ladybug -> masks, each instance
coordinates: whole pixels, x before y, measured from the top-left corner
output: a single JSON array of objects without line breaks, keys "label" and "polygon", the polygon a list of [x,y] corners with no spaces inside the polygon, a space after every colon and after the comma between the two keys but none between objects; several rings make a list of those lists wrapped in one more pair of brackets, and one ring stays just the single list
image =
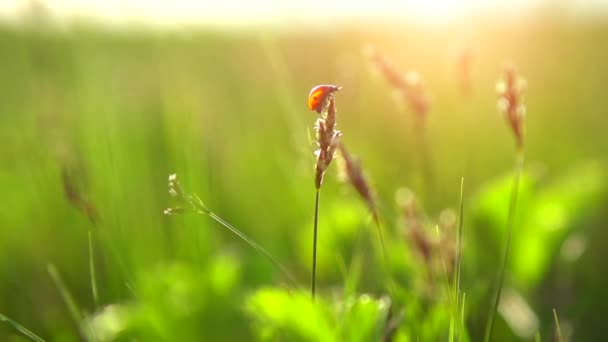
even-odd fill
[{"label": "ladybug", "polygon": [[320,114],[322,110],[326,100],[331,94],[342,89],[343,88],[333,85],[319,85],[312,88],[309,94],[308,99],[308,106],[311,111],[315,111]]}]

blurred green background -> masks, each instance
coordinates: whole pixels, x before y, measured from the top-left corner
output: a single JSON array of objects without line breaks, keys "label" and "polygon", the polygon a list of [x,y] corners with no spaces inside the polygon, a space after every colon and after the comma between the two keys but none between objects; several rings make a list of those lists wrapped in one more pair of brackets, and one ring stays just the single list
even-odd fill
[{"label": "blurred green background", "polygon": [[[49,341],[106,340],[153,341],[284,340],[371,341],[385,338],[389,323],[396,325],[395,341],[447,341],[451,314],[444,277],[422,262],[408,238],[395,192],[405,186],[416,195],[426,231],[435,238],[435,223],[444,208],[458,208],[460,181],[464,177],[464,245],[462,287],[466,294],[466,339],[480,340],[491,304],[491,289],[500,265],[515,149],[512,134],[496,108],[496,85],[505,62],[512,61],[527,80],[526,165],[518,204],[511,262],[507,273],[505,296],[493,337],[495,341],[531,340],[538,331],[543,341],[554,339],[553,307],[558,311],[564,335],[572,341],[597,341],[608,338],[603,320],[608,313],[606,227],[608,220],[607,128],[608,24],[605,20],[582,21],[560,16],[530,16],[515,20],[480,19],[461,24],[352,23],[303,29],[208,30],[168,31],[137,29],[122,31],[77,24],[65,31],[36,23],[0,27],[0,268],[0,312]],[[350,152],[358,156],[377,194],[396,290],[390,293],[372,219],[354,190],[339,182],[333,163],[325,177],[320,204],[318,303],[308,301],[314,195],[312,127],[317,116],[305,107],[309,89],[316,84],[336,84],[345,88],[337,95],[338,123]],[[431,104],[426,133],[433,180],[425,181],[413,113],[394,98],[393,91],[362,52],[370,43],[401,70],[418,70],[430,94]],[[173,204],[167,190],[167,177],[175,172],[186,192],[196,193],[210,209],[257,241],[294,274],[302,288],[289,292],[287,280],[264,258],[208,216],[189,213],[167,216],[162,211]],[[466,47],[471,51],[471,92],[463,93],[458,81],[458,57]],[[91,236],[99,301],[95,302],[91,290],[89,232]],[[0,341],[22,341],[18,332],[8,324],[0,325]],[[60,289],[72,296],[78,311],[71,314]],[[52,263],[64,284],[58,287],[47,270]]]}]

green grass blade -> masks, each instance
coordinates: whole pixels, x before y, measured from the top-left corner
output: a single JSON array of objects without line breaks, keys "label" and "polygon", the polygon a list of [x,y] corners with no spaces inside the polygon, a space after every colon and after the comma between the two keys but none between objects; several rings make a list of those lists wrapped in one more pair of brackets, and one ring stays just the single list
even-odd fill
[{"label": "green grass blade", "polygon": [[515,172],[509,206],[507,224],[507,236],[505,250],[497,284],[497,291],[494,303],[489,314],[489,319],[488,319],[485,331],[484,341],[487,342],[491,341],[492,332],[496,314],[500,300],[503,286],[506,269],[508,265],[509,254],[511,247],[511,243],[513,232],[513,228],[519,188],[520,180],[523,171],[524,157],[523,150],[519,150],[517,156],[515,168]]},{"label": "green grass blade", "polygon": [[58,290],[63,300],[67,307],[70,314],[78,329],[81,339],[86,340],[90,339],[87,337],[95,337],[95,334],[93,330],[87,331],[87,329],[83,329],[82,322],[83,324],[83,316],[74,299],[61,277],[55,266],[52,264],[48,264],[47,269],[50,276]]},{"label": "green grass blade", "polygon": [[553,314],[555,322],[556,327],[557,339],[558,342],[564,342],[560,324],[559,321],[555,308],[553,310]]},{"label": "green grass blade", "polygon": [[460,291],[462,252],[462,243],[464,236],[464,182],[464,178],[461,178],[459,205],[459,214],[457,230],[457,250],[456,257],[454,261],[454,271],[453,280],[454,288],[452,298],[453,298],[450,322],[450,326],[449,341],[460,340],[460,322],[463,318],[459,316],[461,312],[460,305]]},{"label": "green grass blade", "polygon": [[[452,289],[450,283],[446,265],[445,260],[442,256],[441,260],[441,264],[444,278],[448,295],[448,298],[450,306],[452,306],[455,304],[452,295]],[[436,236],[438,241],[442,238],[441,237],[438,224],[435,227]]]},{"label": "green grass blade", "polygon": [[460,319],[459,326],[457,334],[457,339],[459,342],[462,338],[462,332],[465,328],[465,307],[466,293],[464,292],[463,291],[462,296],[460,312]]},{"label": "green grass blade", "polygon": [[32,341],[39,342],[46,342],[46,341],[21,325],[8,317],[2,314],[0,314],[0,322],[3,322],[8,324],[9,325],[15,330]]},{"label": "green grass blade", "polygon": [[71,316],[75,322],[79,327],[82,320],[82,316],[75,301],[66,286],[58,272],[56,268],[53,264],[49,264],[47,267],[48,272],[56,287],[60,293],[62,299],[66,305]]},{"label": "green grass blade", "polygon": [[279,262],[264,248],[238,229],[227,222],[220,217],[205,206],[200,198],[194,193],[192,205],[196,208],[198,213],[207,215],[247,243],[250,246],[265,257],[276,267],[280,270],[293,288],[298,286],[294,276]]},{"label": "green grass blade", "polygon": [[96,278],[95,264],[94,257],[94,251],[93,246],[92,233],[89,229],[88,234],[89,256],[90,277],[91,285],[91,289],[95,307],[96,309],[99,305],[99,301],[97,285]]}]

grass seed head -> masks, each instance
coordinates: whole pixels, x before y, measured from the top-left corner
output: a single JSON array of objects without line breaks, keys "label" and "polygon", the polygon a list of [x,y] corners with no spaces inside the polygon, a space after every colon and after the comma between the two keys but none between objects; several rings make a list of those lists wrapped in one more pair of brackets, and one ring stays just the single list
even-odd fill
[{"label": "grass seed head", "polygon": [[[316,141],[318,148],[314,153],[316,157],[315,170],[315,183],[316,189],[320,189],[323,180],[324,174],[333,159],[336,150],[339,144],[342,133],[336,129],[336,117],[335,92],[342,88],[335,86],[322,86],[325,87],[331,87],[327,93],[322,96],[322,102],[316,107],[320,108],[320,116],[315,123]],[[316,86],[310,93],[315,95]]]},{"label": "grass seed head", "polygon": [[524,142],[524,125],[526,108],[523,102],[523,92],[526,87],[526,81],[518,75],[514,65],[508,65],[504,67],[503,75],[503,79],[497,83],[497,90],[499,97],[497,105],[498,109],[506,118],[512,130],[516,140],[517,149],[523,148]]},{"label": "grass seed head", "polygon": [[343,143],[338,145],[339,152],[338,157],[340,177],[344,182],[350,183],[360,196],[366,203],[375,220],[378,220],[377,208],[374,194],[365,174],[362,169],[360,160],[353,158],[345,147]]},{"label": "grass seed head", "polygon": [[365,48],[364,53],[382,76],[396,92],[399,96],[411,109],[415,113],[417,120],[421,123],[425,122],[430,105],[429,97],[421,77],[417,71],[411,70],[402,75],[394,65],[394,64],[372,47],[369,46]]}]

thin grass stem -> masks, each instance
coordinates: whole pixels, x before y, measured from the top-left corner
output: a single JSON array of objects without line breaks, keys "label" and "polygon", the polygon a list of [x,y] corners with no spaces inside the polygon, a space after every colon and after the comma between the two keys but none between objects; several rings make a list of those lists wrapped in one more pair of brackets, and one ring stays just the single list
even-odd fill
[{"label": "thin grass stem", "polygon": [[279,262],[264,248],[238,229],[220,217],[205,206],[200,198],[194,193],[191,204],[196,208],[197,213],[207,215],[224,227],[240,238],[255,250],[264,256],[276,267],[280,270],[293,288],[297,287],[297,282],[292,274]]},{"label": "thin grass stem", "polygon": [[88,232],[89,258],[90,276],[92,294],[95,308],[99,307],[99,300],[97,284],[96,279],[96,274],[94,256],[92,233],[90,229]]},{"label": "thin grass stem", "polygon": [[[441,257],[441,263],[445,282],[449,300],[450,306],[454,305],[452,290],[450,283],[446,265],[445,261],[443,257]],[[437,226],[436,224],[435,229],[436,234],[438,241],[441,237],[438,224]]]},{"label": "thin grass stem", "polygon": [[83,340],[87,340],[91,337],[95,340],[97,340],[95,332],[91,326],[87,327],[89,329],[85,329],[82,324],[84,322],[82,313],[78,307],[74,298],[69,291],[56,268],[53,264],[48,264],[47,269],[49,274],[51,278],[58,290],[63,300],[66,305],[71,316],[78,329],[80,335]]},{"label": "thin grass stem", "polygon": [[15,321],[6,316],[2,314],[0,314],[0,322],[4,322],[11,326],[12,328],[18,332],[32,341],[39,342],[46,342],[45,340],[40,337],[24,327]]},{"label": "thin grass stem", "polygon": [[484,341],[489,342],[491,339],[496,314],[500,300],[504,281],[505,274],[508,263],[510,253],[514,222],[520,182],[521,176],[523,171],[524,159],[523,149],[520,148],[516,156],[515,171],[509,206],[507,224],[507,236],[505,250],[497,284],[497,291],[494,303],[489,314],[489,318],[486,327]]},{"label": "thin grass stem", "polygon": [[313,246],[312,265],[311,288],[311,295],[313,300],[315,299],[316,281],[316,266],[317,244],[318,218],[319,202],[320,193],[320,189],[316,188],[315,203],[314,217],[313,234]]},{"label": "thin grass stem", "polygon": [[558,342],[562,342],[564,341],[562,333],[561,328],[557,314],[555,308],[553,310],[553,314],[555,322],[556,327],[557,339]]},{"label": "thin grass stem", "polygon": [[[464,292],[462,298],[462,304],[461,304],[460,300],[461,284],[461,269],[463,248],[464,230],[464,178],[461,178],[460,194],[459,205],[459,215],[457,231],[457,249],[455,271],[456,269],[455,275],[456,279],[455,286],[456,291],[455,296],[455,309],[460,312],[460,320],[459,329],[457,329],[456,339],[460,342],[460,337],[462,326],[462,322],[464,319],[463,312],[464,314]],[[459,307],[462,305],[462,309]]]}]

